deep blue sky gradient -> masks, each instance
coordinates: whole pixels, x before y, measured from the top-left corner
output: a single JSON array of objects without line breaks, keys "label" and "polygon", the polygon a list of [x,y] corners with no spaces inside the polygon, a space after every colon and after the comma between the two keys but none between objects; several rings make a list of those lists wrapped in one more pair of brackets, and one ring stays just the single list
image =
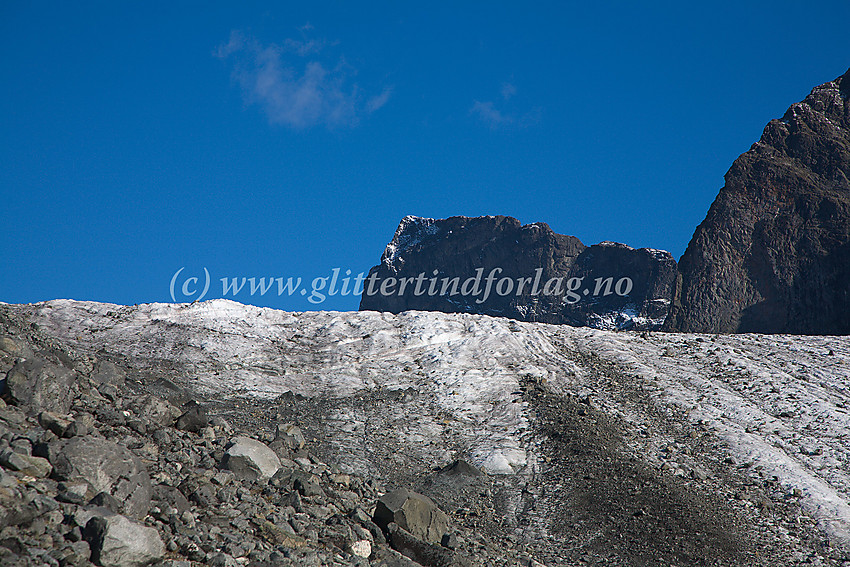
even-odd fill
[{"label": "deep blue sky gradient", "polygon": [[[517,3],[407,3],[391,2],[231,3],[5,2],[0,5],[0,240],[0,301],[16,303],[65,298],[131,303],[170,301],[169,283],[176,270],[201,276],[206,266],[214,282],[207,298],[221,296],[220,277],[302,277],[306,282],[337,267],[363,273],[376,263],[402,217],[507,214],[527,223],[541,221],[590,245],[605,239],[669,250],[678,258],[713,200],[732,161],[758,139],[765,124],[822,82],[836,78],[850,68],[850,4],[846,0],[800,3],[775,1],[691,3],[675,2],[551,2],[523,8]],[[357,308],[358,297],[334,298],[314,306],[301,297],[250,296],[243,291],[235,300],[290,310]],[[309,75],[311,66],[326,72],[313,93],[325,102],[303,112],[280,94]],[[272,62],[281,72],[260,88],[258,69]]]}]

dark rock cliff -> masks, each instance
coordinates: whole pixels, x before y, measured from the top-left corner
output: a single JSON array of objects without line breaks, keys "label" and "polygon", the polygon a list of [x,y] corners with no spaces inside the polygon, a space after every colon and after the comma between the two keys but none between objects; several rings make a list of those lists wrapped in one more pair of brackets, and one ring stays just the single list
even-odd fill
[{"label": "dark rock cliff", "polygon": [[588,247],[574,237],[554,233],[545,223],[523,225],[516,219],[507,216],[459,217],[437,220],[408,216],[402,220],[379,265],[371,269],[359,309],[398,313],[407,310],[477,313],[529,321],[613,329],[658,329],[667,315],[677,265],[669,253],[650,249],[634,249],[625,245],[606,242]]},{"label": "dark rock cliff", "polygon": [[850,334],[850,152],[850,70],[840,78],[816,87],[804,101],[792,105],[781,119],[769,122],[759,141],[735,161],[725,177],[726,182],[681,258],[674,300],[665,329],[686,332],[747,332],[812,334]]}]

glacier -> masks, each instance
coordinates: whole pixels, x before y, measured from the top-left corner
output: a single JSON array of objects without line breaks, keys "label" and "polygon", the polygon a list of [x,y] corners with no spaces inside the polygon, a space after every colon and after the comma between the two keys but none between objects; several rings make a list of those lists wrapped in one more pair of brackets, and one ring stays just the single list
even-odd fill
[{"label": "glacier", "polygon": [[[374,472],[381,466],[371,454],[367,431],[375,431],[376,419],[384,441],[403,453],[396,466],[442,466],[463,457],[493,475],[534,475],[546,466],[540,436],[531,426],[534,410],[518,393],[532,380],[560,395],[592,400],[594,406],[622,421],[633,434],[624,436],[634,452],[653,466],[661,467],[665,433],[684,424],[700,428],[722,443],[724,459],[749,475],[773,479],[787,492],[799,495],[802,507],[832,539],[850,546],[850,389],[850,336],[714,335],[620,332],[523,322],[480,315],[427,312],[287,312],[219,299],[195,304],[146,304],[130,306],[62,300],[13,307],[44,331],[80,352],[115,354],[140,373],[170,372],[193,390],[222,403],[240,399],[274,401],[288,395],[313,400],[356,399],[377,393],[414,396],[416,402],[405,405],[406,415],[389,415],[392,408],[331,404],[320,426],[353,472]],[[660,433],[650,436],[640,434],[651,426]],[[682,458],[698,464],[701,455]],[[598,367],[612,370],[606,375],[593,370]]]}]

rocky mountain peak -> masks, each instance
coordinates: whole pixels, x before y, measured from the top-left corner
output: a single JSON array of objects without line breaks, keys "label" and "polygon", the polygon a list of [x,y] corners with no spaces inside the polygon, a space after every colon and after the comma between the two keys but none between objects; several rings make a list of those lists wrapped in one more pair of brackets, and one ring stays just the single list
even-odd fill
[{"label": "rocky mountain peak", "polygon": [[[407,215],[400,222],[392,239],[388,244],[380,261],[391,270],[401,269],[409,252],[419,250],[424,243],[439,236],[444,238],[459,230],[469,231],[470,233],[483,232],[503,233],[505,230],[514,231],[522,228],[520,222],[515,218],[501,215],[476,217],[455,216],[444,220]],[[539,223],[548,232],[552,232],[545,223]],[[533,232],[537,230],[536,225],[528,225]]]},{"label": "rocky mountain peak", "polygon": [[742,332],[828,334],[850,334],[850,128],[850,70],[841,77],[814,88],[803,101],[792,105],[781,118],[769,121],[759,141],[735,161],[725,177],[725,184],[693,237],[679,264],[680,276],[667,329],[691,332]]},{"label": "rocky mountain peak", "polygon": [[457,216],[444,219],[434,219],[409,216],[403,218],[381,258],[381,264],[372,268],[360,306],[361,310],[399,312],[411,310],[476,313],[508,317],[520,320],[617,329],[651,329],[660,327],[668,311],[676,265],[669,253],[651,249],[635,249],[623,244],[605,242],[589,247],[573,236],[557,234],[544,221],[525,225],[512,217],[499,215],[476,217]]}]

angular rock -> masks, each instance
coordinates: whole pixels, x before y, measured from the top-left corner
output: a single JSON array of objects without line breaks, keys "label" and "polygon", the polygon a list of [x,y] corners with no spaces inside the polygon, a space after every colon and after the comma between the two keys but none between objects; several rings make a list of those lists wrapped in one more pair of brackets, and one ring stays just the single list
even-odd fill
[{"label": "angular rock", "polygon": [[74,370],[54,364],[40,358],[34,358],[25,360],[17,364],[8,372],[5,382],[5,390],[15,403],[36,412],[41,411],[49,411],[61,414],[67,414],[73,401],[72,388],[77,378],[77,374]]},{"label": "angular rock", "polygon": [[165,427],[170,427],[175,423],[175,419],[180,415],[180,411],[174,406],[165,400],[152,395],[149,395],[144,397],[140,403],[133,404],[133,407],[138,414],[146,418],[156,424]]},{"label": "angular rock", "polygon": [[759,141],[733,163],[725,178],[725,184],[693,236],[679,264],[680,275],[666,329],[685,332],[718,333],[742,332],[844,335],[850,333],[850,70],[840,78],[816,87],[803,102],[792,105],[781,119],[768,122]]},{"label": "angular rock", "polygon": [[47,457],[54,468],[54,476],[59,480],[68,482],[83,481],[91,485],[94,493],[105,492],[120,501],[122,513],[135,518],[143,518],[150,508],[151,484],[147,471],[139,459],[127,449],[108,440],[89,436],[51,442],[47,448]]},{"label": "angular rock", "polygon": [[104,567],[142,567],[160,560],[165,556],[165,547],[156,529],[133,521],[123,516],[102,514],[96,516],[89,520],[85,527],[84,536],[91,546],[93,561]]},{"label": "angular rock", "polygon": [[50,475],[52,468],[50,462],[46,459],[40,457],[17,453],[11,450],[6,450],[0,453],[0,465],[12,470],[37,478],[44,478]]},{"label": "angular rock", "polygon": [[304,448],[306,444],[306,440],[300,429],[296,425],[289,423],[285,423],[276,425],[275,441],[280,441],[290,449],[297,450]]},{"label": "angular rock", "polygon": [[30,523],[36,518],[59,508],[59,504],[51,498],[29,492],[18,486],[6,486],[0,485],[0,530],[9,526],[25,525]]},{"label": "angular rock", "polygon": [[543,222],[523,226],[513,217],[497,216],[471,218],[459,217],[437,220],[408,216],[403,219],[383,254],[380,265],[371,268],[359,309],[397,313],[408,310],[477,313],[529,321],[613,329],[659,329],[667,314],[676,274],[676,263],[668,252],[650,249],[634,249],[625,245],[606,242],[588,247],[574,237],[556,234]]},{"label": "angular rock", "polygon": [[273,450],[261,442],[247,437],[240,436],[233,439],[230,446],[224,456],[222,463],[223,467],[230,470],[241,479],[254,480],[269,479],[277,472],[281,465],[278,457]]},{"label": "angular rock", "polygon": [[468,561],[458,553],[436,544],[423,541],[400,527],[394,523],[390,523],[388,527],[389,541],[392,547],[404,555],[412,559],[421,565],[428,567],[461,567],[469,565]]},{"label": "angular rock", "polygon": [[109,384],[120,387],[125,385],[127,375],[126,371],[111,362],[102,360],[97,362],[91,376],[92,380],[99,384]]},{"label": "angular rock", "polygon": [[72,436],[65,434],[71,430],[71,426],[74,422],[74,420],[68,416],[63,416],[52,412],[44,411],[38,414],[38,422],[43,428],[49,430],[59,437]]},{"label": "angular rock", "polygon": [[387,532],[390,523],[394,523],[414,536],[426,542],[439,544],[449,528],[449,518],[427,496],[402,488],[386,494],[378,500],[373,518],[375,523]]},{"label": "angular rock", "polygon": [[209,419],[205,409],[194,401],[186,405],[186,411],[176,420],[175,427],[178,429],[195,433],[199,432],[209,424]]}]

